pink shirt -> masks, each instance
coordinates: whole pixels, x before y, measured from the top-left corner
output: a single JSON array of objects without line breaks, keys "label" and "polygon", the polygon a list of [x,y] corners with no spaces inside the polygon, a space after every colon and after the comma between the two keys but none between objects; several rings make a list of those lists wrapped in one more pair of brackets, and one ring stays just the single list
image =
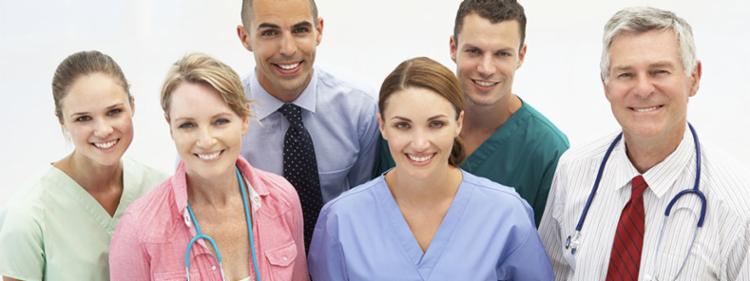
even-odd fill
[{"label": "pink shirt", "polygon": [[[184,254],[188,243],[196,233],[187,211],[187,189],[184,163],[180,162],[174,175],[148,194],[130,205],[118,224],[111,241],[109,257],[111,280],[184,280],[185,276]],[[283,177],[253,168],[241,155],[236,162],[247,184],[252,208],[252,222],[257,257],[262,280],[309,280],[304,247],[302,213],[299,199],[295,190]],[[221,280],[218,264],[209,244],[203,240],[199,240],[191,251],[190,275],[192,280]],[[254,279],[253,268],[250,261],[250,277]]]}]

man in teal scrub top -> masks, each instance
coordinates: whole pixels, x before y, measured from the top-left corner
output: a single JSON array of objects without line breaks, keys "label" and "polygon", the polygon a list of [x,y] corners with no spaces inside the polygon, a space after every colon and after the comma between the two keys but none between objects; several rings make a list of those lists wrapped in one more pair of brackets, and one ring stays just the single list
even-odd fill
[{"label": "man in teal scrub top", "polygon": [[[515,187],[516,191],[533,207],[537,226],[541,218],[559,157],[569,146],[567,138],[560,130],[540,113],[512,92],[512,83],[515,72],[522,64],[526,53],[525,36],[526,19],[523,7],[514,0],[466,0],[461,3],[456,16],[454,34],[450,40],[451,59],[457,64],[457,75],[467,101],[461,138],[468,156],[460,167],[473,174],[490,179],[503,185]],[[380,152],[374,170],[378,175],[394,165],[385,142],[381,140]]]}]

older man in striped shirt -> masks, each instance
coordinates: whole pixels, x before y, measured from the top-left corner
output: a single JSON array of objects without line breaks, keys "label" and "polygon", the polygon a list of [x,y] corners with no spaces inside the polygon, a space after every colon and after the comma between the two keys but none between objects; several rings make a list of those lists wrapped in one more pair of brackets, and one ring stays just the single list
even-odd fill
[{"label": "older man in striped shirt", "polygon": [[622,129],[622,134],[613,135],[586,146],[569,150],[560,159],[539,230],[558,280],[750,280],[750,191],[750,181],[727,160],[700,145],[697,134],[687,121],[687,101],[697,93],[701,76],[701,63],[696,59],[692,31],[686,21],[671,12],[652,8],[627,8],[616,13],[605,26],[601,64],[601,78],[614,115]]}]

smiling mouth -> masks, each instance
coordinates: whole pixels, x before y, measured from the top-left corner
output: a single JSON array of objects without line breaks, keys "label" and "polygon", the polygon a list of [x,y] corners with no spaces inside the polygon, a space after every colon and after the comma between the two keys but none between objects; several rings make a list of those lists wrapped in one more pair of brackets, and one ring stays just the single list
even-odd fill
[{"label": "smiling mouth", "polygon": [[628,107],[628,109],[639,113],[643,113],[655,111],[663,107],[663,105],[656,105],[658,106],[644,107]]},{"label": "smiling mouth", "polygon": [[500,83],[501,82],[496,82],[483,80],[479,80],[471,79],[474,84],[481,87],[493,87]]},{"label": "smiling mouth", "polygon": [[415,162],[423,163],[428,161],[432,159],[436,154],[436,153],[431,154],[424,156],[417,156],[410,154],[407,153],[406,155],[408,159],[409,159]]},{"label": "smiling mouth", "polygon": [[113,147],[113,146],[119,142],[119,139],[116,139],[111,141],[105,142],[96,142],[90,143],[97,148],[102,150],[106,150]]},{"label": "smiling mouth", "polygon": [[298,72],[302,67],[304,61],[298,61],[300,62],[290,63],[272,63],[272,64],[281,74],[288,75],[294,74]]},{"label": "smiling mouth", "polygon": [[225,150],[221,150],[211,153],[194,153],[194,155],[202,160],[209,161],[217,159]]}]

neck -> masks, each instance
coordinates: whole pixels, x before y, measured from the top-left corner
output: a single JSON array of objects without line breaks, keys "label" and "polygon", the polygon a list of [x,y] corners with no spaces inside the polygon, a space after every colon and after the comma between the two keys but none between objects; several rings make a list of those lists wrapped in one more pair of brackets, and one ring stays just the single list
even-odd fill
[{"label": "neck", "polygon": [[107,166],[94,163],[92,161],[81,156],[75,151],[72,153],[61,160],[53,164],[57,168],[61,170],[69,176],[89,193],[96,193],[105,192],[114,189],[122,189],[122,181],[123,169],[120,160],[115,165]]},{"label": "neck", "polygon": [[676,150],[683,138],[685,129],[685,124],[667,135],[662,135],[649,138],[640,138],[624,133],[623,138],[625,143],[627,155],[630,160],[641,175],[661,162]]},{"label": "neck", "polygon": [[232,167],[218,176],[210,178],[203,178],[198,176],[187,174],[187,181],[188,201],[194,205],[207,205],[219,207],[226,206],[233,199],[240,198],[241,194],[239,191],[239,183],[235,174],[235,166],[231,166]]},{"label": "neck", "polygon": [[385,175],[385,179],[391,192],[396,200],[400,204],[405,203],[414,206],[434,205],[441,202],[446,199],[452,199],[456,193],[462,177],[459,169],[449,165],[445,172],[437,173],[437,176],[433,176],[425,179],[415,178],[399,171],[398,167],[394,168],[392,171]]},{"label": "neck", "polygon": [[493,132],[502,126],[512,115],[514,113],[519,110],[522,105],[522,101],[516,96],[510,93],[507,97],[492,105],[481,105],[473,103],[470,99],[467,99],[466,113],[465,113],[462,131],[462,134],[471,134],[475,132]]}]

